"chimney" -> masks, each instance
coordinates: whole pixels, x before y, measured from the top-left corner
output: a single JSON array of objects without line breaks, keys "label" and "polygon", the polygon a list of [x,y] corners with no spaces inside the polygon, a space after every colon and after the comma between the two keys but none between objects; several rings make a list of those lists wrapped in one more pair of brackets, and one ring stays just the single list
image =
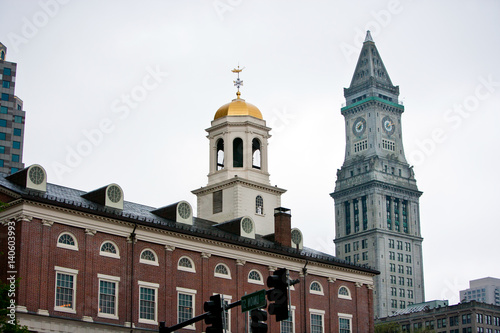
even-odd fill
[{"label": "chimney", "polygon": [[283,207],[274,208],[275,228],[274,241],[279,244],[283,246],[290,247],[291,245],[291,210]]}]

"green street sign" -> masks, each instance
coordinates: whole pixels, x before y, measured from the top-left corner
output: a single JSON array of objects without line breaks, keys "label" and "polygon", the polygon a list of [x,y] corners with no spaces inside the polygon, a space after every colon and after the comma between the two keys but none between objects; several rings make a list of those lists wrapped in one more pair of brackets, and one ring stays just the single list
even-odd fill
[{"label": "green street sign", "polygon": [[266,291],[267,290],[263,289],[261,290],[241,297],[241,306],[242,312],[246,312],[255,309],[261,308],[266,306]]}]

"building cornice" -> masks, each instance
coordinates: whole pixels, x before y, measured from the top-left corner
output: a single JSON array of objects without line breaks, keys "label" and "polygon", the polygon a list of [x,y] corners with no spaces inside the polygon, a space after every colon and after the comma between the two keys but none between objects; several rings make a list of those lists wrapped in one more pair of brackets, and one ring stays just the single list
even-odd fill
[{"label": "building cornice", "polygon": [[210,193],[214,191],[225,189],[233,186],[236,184],[255,189],[261,191],[265,191],[269,193],[276,194],[284,194],[287,190],[280,188],[276,186],[267,185],[249,180],[238,177],[229,179],[225,180],[216,184],[210,185],[193,190],[191,192],[196,195]]},{"label": "building cornice", "polygon": [[423,193],[423,192],[416,190],[380,181],[376,180],[373,180],[368,182],[345,189],[337,191],[337,190],[330,194],[331,197],[336,200],[344,199],[353,195],[354,194],[359,194],[359,192],[374,189],[379,189],[385,191],[392,194],[396,193],[401,195],[405,195],[409,197],[419,198]]}]

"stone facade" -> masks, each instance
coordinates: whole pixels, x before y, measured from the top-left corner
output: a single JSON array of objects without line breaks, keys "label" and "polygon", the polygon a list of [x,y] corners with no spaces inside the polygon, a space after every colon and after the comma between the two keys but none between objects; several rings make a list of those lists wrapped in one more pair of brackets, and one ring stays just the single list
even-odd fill
[{"label": "stone facade", "polygon": [[384,317],[393,312],[410,304],[422,302],[424,298],[422,243],[420,231],[419,198],[422,194],[417,187],[412,168],[406,161],[403,148],[401,116],[405,108],[398,101],[399,87],[393,85],[369,32],[363,46],[350,87],[344,90],[347,105],[340,110],[345,119],[346,143],[345,159],[342,168],[338,170],[335,190],[331,195],[335,201],[335,232],[336,256],[350,262],[362,264],[373,267],[382,273],[375,278],[375,313],[377,317]]}]

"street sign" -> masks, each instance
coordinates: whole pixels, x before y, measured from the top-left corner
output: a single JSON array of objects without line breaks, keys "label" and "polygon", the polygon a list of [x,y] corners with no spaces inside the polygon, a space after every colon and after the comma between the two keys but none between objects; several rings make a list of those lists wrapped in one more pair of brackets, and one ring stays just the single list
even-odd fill
[{"label": "street sign", "polygon": [[242,312],[246,312],[255,309],[261,308],[266,306],[266,291],[267,290],[263,289],[261,290],[241,297],[241,306]]}]

